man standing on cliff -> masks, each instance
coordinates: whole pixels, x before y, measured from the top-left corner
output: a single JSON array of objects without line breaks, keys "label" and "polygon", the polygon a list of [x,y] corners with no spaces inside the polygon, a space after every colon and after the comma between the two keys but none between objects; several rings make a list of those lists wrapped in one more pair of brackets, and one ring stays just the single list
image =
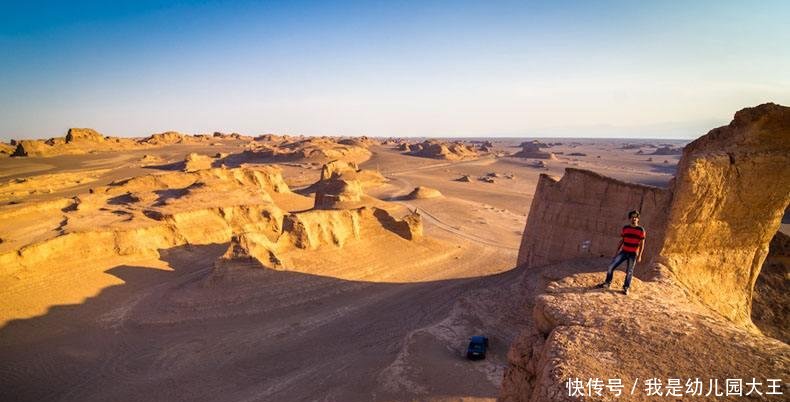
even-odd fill
[{"label": "man standing on cliff", "polygon": [[633,274],[635,263],[640,262],[644,248],[646,233],[644,228],[638,225],[640,213],[636,209],[628,213],[630,224],[623,227],[621,233],[621,239],[616,253],[608,269],[605,281],[597,286],[597,288],[609,288],[613,278],[613,274],[616,267],[626,261],[628,262],[625,282],[623,288],[623,294],[628,294]]}]

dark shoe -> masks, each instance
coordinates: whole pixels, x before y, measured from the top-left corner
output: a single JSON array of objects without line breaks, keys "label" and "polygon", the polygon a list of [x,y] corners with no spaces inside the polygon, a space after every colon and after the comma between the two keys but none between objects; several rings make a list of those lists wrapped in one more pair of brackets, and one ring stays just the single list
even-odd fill
[{"label": "dark shoe", "polygon": [[623,291],[622,291],[624,295],[628,295],[629,291],[629,289],[627,288],[623,288]]},{"label": "dark shoe", "polygon": [[599,284],[595,286],[595,288],[604,289],[608,289],[610,285],[610,284],[605,282],[600,284]]}]

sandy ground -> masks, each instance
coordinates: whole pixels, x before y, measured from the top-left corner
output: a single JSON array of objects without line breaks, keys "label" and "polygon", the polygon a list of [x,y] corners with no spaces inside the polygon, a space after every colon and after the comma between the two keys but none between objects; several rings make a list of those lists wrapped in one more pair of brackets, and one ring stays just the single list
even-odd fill
[{"label": "sandy ground", "polygon": [[[396,212],[417,209],[424,218],[424,239],[409,243],[372,237],[294,257],[298,267],[282,272],[239,263],[219,279],[214,273],[214,263],[228,249],[228,242],[184,245],[158,250],[158,256],[131,255],[92,260],[88,243],[73,258],[0,274],[3,299],[0,309],[0,384],[4,400],[191,400],[382,400],[488,400],[498,397],[509,346],[530,318],[525,306],[524,272],[514,266],[519,244],[539,174],[561,175],[565,167],[586,168],[621,179],[665,187],[671,178],[679,156],[635,155],[636,149],[619,149],[627,140],[557,140],[564,143],[549,150],[562,153],[544,169],[532,167],[532,161],[519,158],[486,156],[474,160],[448,161],[404,155],[392,146],[371,145],[372,156],[359,167],[379,170],[389,182],[365,191]],[[221,146],[177,145],[129,152],[30,158],[0,158],[0,251],[6,252],[65,233],[70,204],[57,204],[126,177],[173,172],[189,153],[241,152],[244,143],[227,139]],[[320,178],[321,164],[295,162],[279,163],[286,183],[298,192]],[[487,360],[472,362],[463,358],[469,337],[482,333],[492,341]],[[439,190],[443,197],[408,201],[405,196],[417,185]],[[295,195],[287,201],[275,200],[284,210],[303,210],[311,199]],[[514,152],[520,140],[497,140],[494,149]],[[16,215],[16,208],[50,202],[49,206]],[[154,155],[162,164],[142,166],[142,155]],[[478,179],[497,172],[493,184]],[[106,215],[127,216],[110,208]],[[471,182],[456,181],[463,175],[470,175]],[[94,226],[126,224],[102,221]],[[578,151],[587,156],[565,156]]]}]

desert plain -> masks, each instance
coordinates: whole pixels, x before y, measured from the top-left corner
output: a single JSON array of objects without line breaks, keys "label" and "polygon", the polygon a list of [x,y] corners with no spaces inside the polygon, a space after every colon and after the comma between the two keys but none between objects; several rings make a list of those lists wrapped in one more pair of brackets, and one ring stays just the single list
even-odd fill
[{"label": "desert plain", "polygon": [[[592,222],[615,233],[601,244],[573,243],[579,255],[524,255],[528,241],[525,231],[540,181],[571,174],[598,175],[659,193],[673,186],[686,140],[558,138],[499,138],[427,139],[223,134],[188,135],[170,132],[130,140],[76,127],[60,138],[4,144],[0,167],[0,386],[3,400],[38,401],[159,401],[326,400],[330,401],[473,400],[565,400],[563,381],[570,377],[618,376],[628,383],[636,377],[777,378],[790,379],[787,312],[787,205],[788,189],[784,183],[779,191],[784,207],[770,213],[782,216],[776,236],[747,304],[725,309],[696,282],[672,281],[644,261],[638,264],[632,294],[591,289],[602,279],[627,214],[597,215],[568,202],[556,223],[572,231]],[[464,356],[470,335],[486,335],[491,343],[486,359],[472,362]],[[651,207],[642,199],[650,247],[655,227],[664,225],[670,209]],[[778,112],[784,148],[790,140],[786,107]],[[579,197],[617,196],[617,186]],[[531,236],[549,236],[551,230],[543,227]],[[614,278],[619,287],[624,276],[621,268]],[[725,395],[715,400],[743,400]],[[655,400],[641,395],[628,400]]]}]

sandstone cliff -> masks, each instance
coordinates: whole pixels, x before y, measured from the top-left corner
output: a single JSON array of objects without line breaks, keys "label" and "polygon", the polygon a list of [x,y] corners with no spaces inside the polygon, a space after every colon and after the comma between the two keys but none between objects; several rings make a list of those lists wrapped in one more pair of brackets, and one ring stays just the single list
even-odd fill
[{"label": "sandstone cliff", "polygon": [[284,137],[278,142],[262,143],[254,141],[247,145],[247,153],[249,158],[263,158],[273,161],[281,162],[286,161],[307,161],[315,163],[326,163],[330,161],[339,160],[356,163],[360,163],[370,158],[371,152],[364,146],[355,142],[339,143],[337,138],[323,137],[297,138]]},{"label": "sandstone cliff", "polygon": [[[269,166],[260,168],[212,169],[189,173],[178,172],[137,177],[94,188],[90,192],[71,199],[7,207],[2,210],[0,226],[4,228],[4,240],[0,247],[0,265],[5,273],[34,268],[47,261],[57,260],[72,261],[98,259],[116,255],[156,255],[159,249],[186,244],[205,244],[229,242],[232,234],[250,231],[265,233],[281,232],[283,212],[277,207],[272,197],[300,197],[291,193],[283,180],[279,169]],[[18,220],[41,211],[53,216],[53,220],[46,219],[35,225],[13,225]],[[216,193],[221,192],[224,196],[218,200]]]},{"label": "sandstone cliff", "polygon": [[[527,270],[524,284],[533,295],[526,302],[525,313],[532,315],[532,321],[511,346],[508,356],[509,366],[504,377],[500,400],[537,402],[558,401],[605,401],[708,400],[737,402],[748,399],[742,395],[724,395],[725,378],[738,378],[745,382],[754,378],[765,384],[765,378],[786,378],[790,373],[790,347],[786,344],[738,327],[694,300],[683,288],[666,281],[643,282],[635,278],[636,293],[627,297],[612,291],[589,290],[602,279],[600,272],[580,273],[599,270],[605,259],[587,259],[542,266]],[[622,394],[618,397],[605,385],[600,395],[590,394],[586,386],[595,378],[610,386],[610,380],[620,380],[623,385]],[[673,378],[682,383],[679,397],[666,396],[668,380]],[[648,379],[658,379],[661,383],[662,396],[648,394],[646,383]],[[568,380],[581,380],[583,397],[569,395]],[[686,381],[701,379],[700,394],[693,396],[686,393]],[[704,396],[709,390],[715,394],[713,379],[722,397]],[[781,401],[783,396],[764,396],[764,400]],[[624,275],[618,271],[614,281],[621,282]]]},{"label": "sandstone cliff", "polygon": [[449,143],[435,140],[427,140],[421,143],[410,145],[408,147],[410,155],[439,159],[453,160],[472,159],[479,157],[477,150],[462,143],[456,142]]},{"label": "sandstone cliff", "polygon": [[44,140],[21,140],[16,143],[16,147],[12,155],[18,157],[27,157],[31,156],[42,157],[46,157],[59,155],[82,154],[106,151],[131,149],[137,147],[135,140],[128,138],[106,137],[94,129],[86,128],[70,128],[65,137],[55,137]]},{"label": "sandstone cliff", "polygon": [[[534,318],[511,348],[501,398],[510,401],[573,401],[566,386],[569,379],[618,378],[631,385],[641,378],[636,395],[627,394],[629,400],[653,400],[644,391],[645,378],[669,379],[786,378],[790,373],[790,345],[762,335],[750,322],[752,291],[768,251],[769,241],[774,237],[790,200],[790,108],[771,104],[740,110],[728,126],[715,129],[685,147],[676,179],[667,191],[615,181],[591,173],[569,169],[560,181],[542,175],[530,210],[518,262],[528,267],[525,282],[529,296],[525,306]],[[627,297],[609,290],[594,290],[592,286],[601,281],[608,259],[595,259],[596,237],[611,245],[610,255],[617,243],[616,234],[626,211],[633,207],[643,210],[642,223],[648,230],[648,271],[659,275],[640,275],[640,269]],[[775,282],[783,273],[760,286],[761,296],[774,300],[761,300],[759,316],[769,318],[776,309],[763,307],[783,301]],[[594,395],[585,392],[585,400],[616,400],[611,394]],[[784,332],[771,327],[773,319],[765,319],[766,332],[781,337]],[[742,400],[744,396],[724,395],[715,400]],[[615,281],[619,286],[624,275],[617,271]],[[608,221],[616,222],[616,227],[605,228]],[[782,240],[775,240],[775,247],[782,248]],[[589,248],[589,258],[583,258]]]},{"label": "sandstone cliff", "polygon": [[655,255],[663,238],[665,213],[671,196],[667,190],[654,187],[623,182],[584,170],[567,168],[564,176],[557,180],[545,174],[541,174],[532,204],[519,251],[517,265],[537,266],[580,257],[610,257],[614,255],[620,239],[620,230],[627,222],[627,212],[636,209],[642,213],[640,224],[646,229],[647,237],[643,261],[647,262]]},{"label": "sandstone cliff", "polygon": [[755,325],[766,335],[790,344],[790,292],[790,282],[787,277],[790,272],[790,236],[778,231],[769,244],[769,253],[762,267],[754,288],[751,318]]},{"label": "sandstone cliff", "polygon": [[778,230],[782,216],[790,201],[790,108],[772,104],[766,104],[738,111],[730,125],[715,129],[686,146],[677,171],[666,235],[660,253],[666,266],[675,273],[677,278],[706,303],[725,316],[740,324],[750,323],[751,294],[760,269],[768,253],[769,242]]},{"label": "sandstone cliff", "polygon": [[355,248],[363,250],[369,247],[377,236],[387,238],[392,242],[395,236],[411,242],[422,237],[422,221],[419,213],[413,212],[398,220],[385,210],[373,207],[363,207],[349,210],[314,210],[286,215],[280,218],[281,229],[267,232],[251,230],[233,235],[227,251],[215,264],[212,280],[216,281],[226,276],[240,263],[243,267],[249,264],[255,266],[278,270],[296,269],[293,259],[310,257],[310,252],[326,248],[339,249],[347,247],[350,242]]},{"label": "sandstone cliff", "polygon": [[520,146],[522,147],[521,151],[514,153],[513,156],[524,158],[543,159],[547,159],[552,160],[557,159],[553,153],[540,150],[541,147],[546,147],[546,144],[543,144],[536,141],[530,142],[523,142]]},{"label": "sandstone cliff", "polygon": [[383,184],[386,180],[378,171],[358,169],[356,163],[336,160],[323,165],[320,180],[304,190],[308,193],[315,193],[315,208],[321,209],[354,208],[360,206],[360,203],[371,201],[370,197],[366,196],[363,190]]}]

